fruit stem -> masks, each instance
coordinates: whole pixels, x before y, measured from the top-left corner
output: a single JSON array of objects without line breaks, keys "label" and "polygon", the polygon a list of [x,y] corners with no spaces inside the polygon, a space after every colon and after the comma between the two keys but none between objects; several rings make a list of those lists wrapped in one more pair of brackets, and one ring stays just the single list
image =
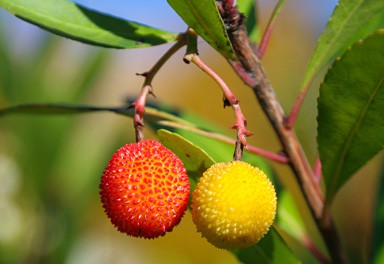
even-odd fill
[{"label": "fruit stem", "polygon": [[[289,163],[304,196],[313,218],[322,235],[331,256],[332,261],[336,263],[347,263],[346,253],[340,242],[334,225],[331,218],[331,214],[323,216],[324,198],[319,185],[316,181],[311,167],[301,146],[293,130],[285,125],[285,114],[281,105],[276,96],[273,88],[266,75],[259,57],[258,58],[251,46],[244,22],[244,17],[241,16],[233,0],[222,0],[220,9],[221,15],[226,24],[227,32],[238,60],[228,60],[237,74],[247,85],[251,87],[261,107],[266,115],[279,139],[283,148],[289,159]],[[326,226],[320,223],[323,218],[328,220]]]},{"label": "fruit stem", "polygon": [[188,63],[192,62],[193,63],[204,72],[210,76],[220,87],[224,95],[224,107],[229,106],[233,108],[235,114],[236,122],[230,127],[237,130],[237,137],[235,145],[235,149],[233,159],[236,160],[241,160],[243,152],[243,148],[247,145],[246,138],[247,137],[252,135],[252,132],[246,129],[247,122],[245,117],[242,112],[239,102],[240,102],[222,78],[213,70],[199,57],[196,44],[197,40],[197,35],[192,31],[188,31],[196,37],[193,40],[191,37],[187,43],[187,51],[184,57],[184,61]]},{"label": "fruit stem", "polygon": [[182,47],[186,45],[186,34],[180,34],[178,41],[167,50],[163,55],[153,66],[150,70],[143,73],[135,73],[138,75],[145,77],[145,79],[139,95],[135,101],[128,108],[134,108],[135,110],[133,121],[135,130],[136,142],[141,142],[144,138],[144,132],[143,134],[145,108],[147,96],[150,94],[155,96],[153,92],[152,81],[155,76],[164,64]]}]

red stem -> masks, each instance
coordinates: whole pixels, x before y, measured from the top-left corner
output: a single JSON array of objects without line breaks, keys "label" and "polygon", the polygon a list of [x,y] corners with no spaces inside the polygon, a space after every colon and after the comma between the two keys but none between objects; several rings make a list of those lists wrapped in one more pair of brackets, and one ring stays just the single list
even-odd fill
[{"label": "red stem", "polygon": [[179,39],[153,66],[149,71],[140,74],[136,74],[146,77],[140,93],[136,100],[132,103],[130,107],[135,107],[135,112],[133,120],[135,131],[136,138],[136,142],[139,142],[144,139],[144,135],[143,131],[144,125],[144,118],[146,101],[148,94],[154,95],[153,92],[152,81],[154,77],[161,68],[170,57],[186,44],[186,34],[180,35]]},{"label": "red stem", "polygon": [[321,161],[319,157],[317,157],[315,161],[314,168],[315,169],[313,169],[316,182],[320,183],[320,181],[322,177],[322,173],[321,169],[322,169],[321,165]]},{"label": "red stem", "polygon": [[242,156],[244,146],[247,145],[246,141],[246,137],[253,135],[250,131],[246,129],[247,122],[242,112],[237,98],[222,78],[216,73],[206,64],[205,64],[197,54],[197,52],[193,53],[187,54],[184,59],[193,63],[210,76],[219,85],[222,90],[224,94],[225,100],[225,105],[228,103],[233,109],[235,114],[236,120],[234,124],[231,128],[237,129],[237,139],[235,145],[234,160],[240,160]]},{"label": "red stem", "polygon": [[264,32],[259,48],[258,53],[259,58],[262,58],[264,55],[271,36],[273,30],[276,23],[276,21],[277,17],[281,10],[283,5],[285,2],[285,0],[279,0],[275,7],[271,16],[268,22],[268,24],[265,31]]}]

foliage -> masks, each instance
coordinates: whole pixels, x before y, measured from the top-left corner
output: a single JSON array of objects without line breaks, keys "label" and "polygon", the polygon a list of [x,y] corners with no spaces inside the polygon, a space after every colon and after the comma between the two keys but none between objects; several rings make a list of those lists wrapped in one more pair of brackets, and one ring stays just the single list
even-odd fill
[{"label": "foliage", "polygon": [[377,33],[358,43],[343,55],[340,59],[336,61],[328,72],[323,83],[320,88],[318,124],[318,140],[320,156],[321,157],[327,190],[327,199],[330,201],[339,188],[365,163],[384,147],[384,136],[382,129],[384,123],[381,110],[384,99],[383,80],[383,72],[380,65],[384,57],[382,46],[384,39],[384,31]]},{"label": "foliage", "polygon": [[[249,248],[231,252],[243,263],[280,263],[353,261],[352,249],[346,250],[349,257],[344,258],[337,232],[329,238],[324,231],[336,231],[324,223],[332,223],[331,208],[340,189],[370,160],[384,148],[384,2],[379,0],[340,0],[319,39],[308,66],[300,89],[305,91],[312,85],[311,80],[327,65],[331,65],[319,87],[317,144],[322,170],[312,170],[310,175],[321,178],[320,183],[301,175],[289,153],[285,156],[280,153],[274,155],[249,147],[249,153],[244,153],[243,159],[264,169],[276,184],[280,201],[277,219],[274,227],[261,242]],[[32,168],[25,189],[28,194],[35,187],[48,197],[32,197],[30,203],[36,206],[46,200],[52,202],[44,205],[43,213],[38,217],[50,224],[49,228],[61,231],[61,240],[48,243],[58,245],[50,254],[36,261],[52,261],[60,256],[65,260],[74,237],[79,236],[80,225],[76,222],[60,223],[60,209],[70,208],[70,204],[76,201],[82,205],[67,214],[81,215],[95,196],[89,186],[97,186],[97,179],[91,176],[100,168],[81,167],[84,173],[81,185],[71,183],[68,168],[58,179],[52,178],[55,166],[80,166],[75,157],[68,157],[68,152],[60,153],[58,149],[68,144],[66,137],[70,135],[70,128],[76,125],[62,115],[98,112],[108,112],[132,118],[137,131],[138,101],[118,107],[106,107],[93,105],[56,103],[38,104],[25,103],[25,98],[18,99],[17,88],[29,87],[32,82],[38,88],[33,91],[44,99],[50,99],[41,69],[47,66],[50,58],[57,48],[55,40],[48,37],[36,51],[37,58],[29,69],[15,68],[5,46],[0,44],[0,86],[2,90],[0,116],[8,133],[18,133],[20,138],[28,139],[27,146],[13,153],[26,163],[23,168]],[[227,4],[232,1],[196,0],[181,1],[168,0],[169,4],[194,32],[176,34],[142,24],[113,17],[65,0],[0,0],[0,7],[20,18],[53,33],[81,42],[107,48],[140,48],[174,42],[179,45],[170,55],[183,45],[187,45],[187,52],[197,53],[195,34],[200,36],[230,63],[237,62],[233,67],[235,71],[245,64],[233,42],[233,26]],[[174,110],[159,104],[153,107],[146,107],[145,122],[153,130],[157,131],[157,138],[181,158],[188,172],[193,189],[201,174],[213,163],[226,160],[233,152],[233,142],[239,143],[239,138],[232,140],[226,130],[184,110]],[[101,48],[86,60],[80,61],[77,73],[62,86],[72,86],[66,97],[71,102],[83,101],[85,93],[98,79],[98,75],[106,66],[108,57]],[[304,207],[292,198],[293,189],[280,183],[271,166],[264,158],[282,162],[286,157],[298,179],[297,183],[307,203]],[[259,40],[260,29],[255,12],[257,8],[255,1],[238,1],[240,10],[248,14],[246,24],[250,41]],[[370,241],[371,246],[362,258],[379,264],[384,248],[383,236],[374,235]],[[383,185],[378,191],[372,234],[382,234]],[[321,192],[318,204],[324,211],[316,211],[308,193],[300,177],[312,181]],[[120,144],[121,139],[115,135],[110,143],[96,149],[90,159],[102,164],[108,150]],[[27,114],[56,115],[56,120],[23,118],[21,123],[10,119],[11,115]],[[151,74],[144,75],[146,81],[142,91],[150,93],[145,87],[151,86],[152,78],[169,57],[165,56],[153,67]],[[71,192],[65,201],[57,201],[51,188],[64,184]],[[227,97],[223,104],[237,109],[238,102]],[[239,129],[240,115],[236,111],[236,128],[240,134],[245,132]],[[41,127],[55,128],[58,138],[53,138],[50,130]],[[35,155],[49,148],[51,156]],[[267,107],[264,100],[259,98],[263,111]],[[307,166],[305,157],[301,157],[302,167]],[[273,126],[275,130],[283,130],[281,124]],[[308,227],[314,224],[318,230],[313,231]],[[239,77],[244,77],[244,71],[237,71]],[[331,246],[336,244],[341,247],[334,251]],[[10,261],[23,261],[16,256]],[[185,59],[200,66],[194,59]],[[268,79],[259,82],[269,84]],[[79,145],[92,152],[84,144]],[[49,237],[42,235],[47,243]],[[44,255],[42,247],[38,254]],[[270,117],[271,125],[276,120]],[[87,164],[86,158],[80,163]],[[48,161],[57,160],[57,164]]]}]

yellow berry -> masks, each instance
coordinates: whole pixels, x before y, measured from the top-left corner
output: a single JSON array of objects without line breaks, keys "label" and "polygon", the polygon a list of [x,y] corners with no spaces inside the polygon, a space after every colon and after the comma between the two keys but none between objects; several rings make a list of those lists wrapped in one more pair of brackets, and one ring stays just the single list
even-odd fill
[{"label": "yellow berry", "polygon": [[256,243],[267,233],[275,218],[277,203],[276,195],[274,187],[263,171],[243,161],[234,161],[228,162],[216,163],[204,172],[192,195],[192,216],[197,229],[210,243],[219,248],[232,249],[248,247]]}]

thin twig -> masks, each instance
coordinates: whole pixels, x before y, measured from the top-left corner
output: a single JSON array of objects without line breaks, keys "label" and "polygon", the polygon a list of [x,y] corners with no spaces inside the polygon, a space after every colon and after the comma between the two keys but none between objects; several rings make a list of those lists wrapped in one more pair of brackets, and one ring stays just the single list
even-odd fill
[{"label": "thin twig", "polygon": [[144,117],[146,101],[148,95],[150,94],[154,96],[153,92],[152,81],[154,77],[161,68],[170,57],[186,44],[185,34],[180,36],[179,40],[157,61],[149,71],[142,73],[136,74],[145,77],[144,83],[140,93],[136,100],[128,108],[135,108],[135,112],[133,120],[135,131],[136,139],[136,143],[144,139],[144,135],[143,131],[144,125]]},{"label": "thin twig", "polygon": [[247,124],[246,119],[243,114],[239,104],[239,100],[237,98],[230,89],[220,76],[217,74],[202,61],[198,55],[194,54],[189,60],[193,63],[215,80],[222,90],[226,99],[232,107],[234,111],[236,119],[235,123],[230,127],[237,130],[237,139],[235,145],[234,160],[240,160],[242,155],[243,148],[247,145],[246,138],[247,137],[252,135],[252,132],[246,129]]},{"label": "thin twig", "polygon": [[312,170],[307,161],[299,143],[293,130],[284,128],[283,122],[285,114],[264,71],[260,60],[255,54],[251,48],[242,18],[237,15],[228,12],[222,15],[240,18],[237,20],[233,19],[233,23],[232,28],[238,28],[228,33],[239,61],[230,61],[233,68],[243,81],[252,88],[263,110],[267,116],[283,146],[284,150],[289,157],[291,166],[298,178],[310,206],[315,216],[320,216],[322,211],[323,203],[323,197],[318,185],[314,181],[312,175]]},{"label": "thin twig", "polygon": [[[222,89],[224,96],[224,106],[231,106],[233,109],[235,114],[236,120],[234,124],[231,128],[237,129],[237,139],[235,145],[234,160],[241,160],[242,155],[244,146],[247,146],[246,137],[253,135],[250,131],[245,128],[247,124],[246,119],[243,114],[237,98],[222,78],[203,61],[197,54],[197,50],[189,49],[184,57],[184,61],[191,62],[193,63],[212,78],[220,87]],[[195,45],[192,46],[195,47]]]}]

